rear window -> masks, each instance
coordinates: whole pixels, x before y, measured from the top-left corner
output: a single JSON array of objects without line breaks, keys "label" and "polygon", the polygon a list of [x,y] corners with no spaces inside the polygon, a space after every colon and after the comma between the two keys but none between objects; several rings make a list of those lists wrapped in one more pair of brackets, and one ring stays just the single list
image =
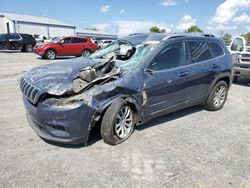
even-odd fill
[{"label": "rear window", "polygon": [[222,56],[224,53],[223,49],[221,47],[218,43],[214,42],[209,42],[210,48],[214,56],[215,57]]},{"label": "rear window", "polygon": [[188,41],[187,43],[187,47],[188,46],[191,59],[191,63],[197,63],[199,62],[208,60],[213,58],[213,57],[210,50],[209,46],[208,46],[207,42],[201,41]]}]

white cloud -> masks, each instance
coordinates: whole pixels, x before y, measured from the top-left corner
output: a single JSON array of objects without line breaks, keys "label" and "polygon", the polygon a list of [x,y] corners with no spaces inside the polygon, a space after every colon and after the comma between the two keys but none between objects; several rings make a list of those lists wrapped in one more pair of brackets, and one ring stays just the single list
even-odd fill
[{"label": "white cloud", "polygon": [[125,36],[133,33],[144,32],[149,32],[149,29],[154,26],[156,26],[160,28],[161,29],[165,29],[167,33],[168,32],[172,32],[171,31],[170,27],[166,24],[164,23],[160,23],[148,21],[134,21],[122,20],[118,20],[114,22],[117,24],[118,28],[118,35],[121,36]]},{"label": "white cloud", "polygon": [[215,14],[212,18],[209,24],[208,28],[211,30],[223,30],[228,30],[237,28],[236,26],[232,26],[232,23],[240,23],[241,21],[244,22],[249,19],[248,18],[247,15],[243,13],[241,16],[235,17],[238,14],[242,13],[242,11],[247,10],[249,10],[250,6],[250,0],[225,0],[224,2],[217,7]]},{"label": "white cloud", "polygon": [[98,24],[94,24],[91,26],[97,29],[97,30],[103,32],[103,33],[107,33],[108,29],[111,27],[110,24],[104,23],[100,23]]},{"label": "white cloud", "polygon": [[101,12],[105,13],[109,11],[110,7],[109,5],[105,5],[101,7],[100,12]]},{"label": "white cloud", "polygon": [[174,0],[165,0],[159,4],[163,5],[161,6],[171,7],[169,6],[174,6],[178,3]]},{"label": "white cloud", "polygon": [[221,24],[214,26],[209,25],[207,28],[207,30],[211,31],[220,30],[234,30],[238,28],[236,25],[225,26]]},{"label": "white cloud", "polygon": [[127,12],[123,9],[121,9],[120,12],[122,14]]},{"label": "white cloud", "polygon": [[235,17],[233,18],[233,22],[238,23],[250,23],[250,16],[248,16],[244,11],[243,14],[239,15],[241,16]]},{"label": "white cloud", "polygon": [[190,15],[186,15],[182,17],[179,23],[176,27],[176,29],[184,31],[185,30],[186,30],[193,25],[196,25],[196,21],[198,20],[192,18]]}]

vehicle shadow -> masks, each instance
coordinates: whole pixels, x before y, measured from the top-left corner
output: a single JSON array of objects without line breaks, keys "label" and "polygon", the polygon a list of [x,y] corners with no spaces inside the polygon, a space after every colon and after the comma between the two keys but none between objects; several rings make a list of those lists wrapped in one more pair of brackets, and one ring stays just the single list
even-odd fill
[{"label": "vehicle shadow", "polygon": [[233,84],[242,86],[246,86],[250,87],[250,78],[239,78],[237,82],[233,83]]},{"label": "vehicle shadow", "polygon": [[203,106],[196,106],[192,107],[175,112],[158,117],[151,120],[147,122],[142,124],[142,125],[136,127],[136,130],[139,131],[143,131],[145,129],[158,125],[163,123],[167,123],[182,117],[198,112],[203,110],[205,109],[201,107]]},{"label": "vehicle shadow", "polygon": [[[142,131],[145,129],[164,123],[170,122],[179,118],[198,112],[203,110],[204,109],[200,106],[197,106],[189,108],[183,110],[165,115],[159,117],[151,120],[136,127],[135,130],[138,131]],[[90,146],[94,144],[102,139],[100,132],[100,124],[92,129],[90,133],[88,142],[87,146]],[[55,146],[62,147],[72,149],[85,147],[85,145],[83,144],[72,145],[56,143],[46,140],[42,139],[47,143]]]},{"label": "vehicle shadow", "polygon": [[20,50],[0,50],[0,53],[26,53],[28,52],[23,52]]}]

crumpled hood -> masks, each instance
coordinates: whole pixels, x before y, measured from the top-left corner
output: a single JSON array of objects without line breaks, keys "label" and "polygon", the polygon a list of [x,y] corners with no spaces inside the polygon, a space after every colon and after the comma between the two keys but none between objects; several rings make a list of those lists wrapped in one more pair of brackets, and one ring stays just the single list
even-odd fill
[{"label": "crumpled hood", "polygon": [[[61,95],[67,92],[72,90],[72,82],[78,75],[80,70],[89,66],[92,66],[98,63],[98,62],[85,58],[76,58],[78,59],[69,60],[45,65],[34,68],[29,71],[23,76],[22,80],[39,89],[40,90],[39,95],[41,95],[45,93],[48,93],[52,95]],[[21,84],[21,88],[23,92],[24,94],[24,92]]]}]

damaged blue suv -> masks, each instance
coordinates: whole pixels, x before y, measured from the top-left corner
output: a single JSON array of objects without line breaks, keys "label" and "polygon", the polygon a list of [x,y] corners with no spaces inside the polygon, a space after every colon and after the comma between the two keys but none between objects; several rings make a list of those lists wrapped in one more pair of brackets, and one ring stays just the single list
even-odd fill
[{"label": "damaged blue suv", "polygon": [[[101,136],[106,143],[116,145],[128,139],[133,132],[135,126],[161,115],[176,111],[196,105],[202,105],[207,109],[213,111],[221,109],[225,103],[232,80],[232,58],[223,41],[211,35],[169,34],[154,34],[135,34],[115,41],[104,49],[96,52],[88,59],[83,57],[37,67],[24,74],[20,81],[20,85],[27,114],[27,120],[36,133],[46,140],[68,144],[87,143],[90,131],[95,125],[100,125]],[[133,52],[128,60],[124,61],[117,59],[116,55],[124,44],[130,45]]]}]

